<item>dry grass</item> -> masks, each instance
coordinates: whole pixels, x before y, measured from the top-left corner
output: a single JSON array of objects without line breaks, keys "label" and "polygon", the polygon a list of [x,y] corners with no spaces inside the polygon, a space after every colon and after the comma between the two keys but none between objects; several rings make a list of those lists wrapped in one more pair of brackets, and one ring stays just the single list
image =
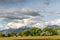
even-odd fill
[{"label": "dry grass", "polygon": [[0,37],[0,40],[60,40],[60,36],[32,36],[34,37],[30,36],[28,37]]}]

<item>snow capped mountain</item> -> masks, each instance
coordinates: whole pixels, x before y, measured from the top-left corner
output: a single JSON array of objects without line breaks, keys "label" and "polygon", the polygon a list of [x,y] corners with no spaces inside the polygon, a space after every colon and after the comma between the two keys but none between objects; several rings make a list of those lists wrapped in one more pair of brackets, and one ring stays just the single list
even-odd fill
[{"label": "snow capped mountain", "polygon": [[25,19],[23,20],[18,20],[18,22],[12,22],[8,23],[4,30],[1,30],[1,32],[5,33],[12,32],[17,33],[18,31],[28,29],[34,27],[42,29],[46,28],[44,27],[56,28],[60,27],[60,19],[52,21],[50,21],[42,23],[37,22],[31,19]]},{"label": "snow capped mountain", "polygon": [[46,27],[56,28],[60,27],[60,19],[57,20],[49,21],[42,23],[37,23],[32,26],[35,27],[43,29]]},{"label": "snow capped mountain", "polygon": [[31,23],[32,25],[36,23],[37,22],[31,19],[22,19],[24,20],[19,20],[15,22],[9,22],[5,28],[10,29],[8,28],[17,29],[23,27],[27,26],[25,27],[31,27]]},{"label": "snow capped mountain", "polygon": [[43,23],[37,23],[31,26],[34,27],[42,29],[46,27],[47,26]]},{"label": "snow capped mountain", "polygon": [[4,28],[7,29],[17,29],[23,27],[35,27],[43,29],[44,28],[48,26],[49,27],[53,27],[51,28],[58,26],[59,28],[60,24],[60,19],[52,21],[50,21],[42,23],[37,22],[31,19],[26,19],[22,20],[18,20],[18,22],[12,22],[8,23],[6,27]]},{"label": "snow capped mountain", "polygon": [[[31,19],[18,20],[18,22],[11,22],[7,24],[7,25],[4,30],[1,30],[6,33],[6,32],[9,32],[12,31],[16,33],[17,32],[17,30],[19,31],[19,30],[29,29],[29,28],[36,27],[36,28],[44,29],[45,27],[57,28],[60,27],[60,19],[57,20],[54,20],[54,21],[48,21],[48,22],[40,23],[35,21]],[[16,32],[15,31],[16,31]]]}]

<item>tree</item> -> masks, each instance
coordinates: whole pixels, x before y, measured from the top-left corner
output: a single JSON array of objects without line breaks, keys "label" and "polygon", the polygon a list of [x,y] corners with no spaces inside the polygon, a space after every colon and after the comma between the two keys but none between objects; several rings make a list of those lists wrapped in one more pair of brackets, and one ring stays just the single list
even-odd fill
[{"label": "tree", "polygon": [[0,33],[0,37],[5,37],[5,36],[1,31]]},{"label": "tree", "polygon": [[56,28],[53,30],[56,30],[57,34],[60,35],[60,28]]},{"label": "tree", "polygon": [[44,32],[43,33],[42,31],[41,36],[51,36],[53,34],[47,31]]},{"label": "tree", "polygon": [[12,32],[10,32],[6,35],[9,37],[17,36],[16,35],[16,34]]},{"label": "tree", "polygon": [[42,33],[41,29],[37,28],[31,28],[27,30],[23,30],[18,33],[19,36],[40,36],[41,31]]},{"label": "tree", "polygon": [[19,32],[18,31],[18,36],[29,36],[30,32],[27,30],[23,30]]},{"label": "tree", "polygon": [[31,36],[40,36],[40,35],[42,31],[41,29],[37,28],[33,27],[35,28],[30,28],[29,31]]},{"label": "tree", "polygon": [[55,28],[46,28],[42,30],[44,31],[40,34],[43,36],[50,36],[57,35],[57,32],[53,29]]}]

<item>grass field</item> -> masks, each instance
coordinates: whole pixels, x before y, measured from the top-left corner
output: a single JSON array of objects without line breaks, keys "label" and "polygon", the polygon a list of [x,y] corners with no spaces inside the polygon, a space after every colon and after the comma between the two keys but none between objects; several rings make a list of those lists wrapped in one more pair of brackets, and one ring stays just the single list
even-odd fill
[{"label": "grass field", "polygon": [[28,37],[0,37],[0,40],[60,40],[60,36],[36,36],[30,37],[32,36]]}]

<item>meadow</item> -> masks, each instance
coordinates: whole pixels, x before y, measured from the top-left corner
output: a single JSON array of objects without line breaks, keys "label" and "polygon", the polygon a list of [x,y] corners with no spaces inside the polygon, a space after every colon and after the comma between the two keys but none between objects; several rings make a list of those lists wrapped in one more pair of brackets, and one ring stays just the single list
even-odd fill
[{"label": "meadow", "polygon": [[26,37],[22,37],[18,36],[20,37],[0,37],[0,40],[60,40],[60,36],[26,36],[28,37],[24,36]]}]

